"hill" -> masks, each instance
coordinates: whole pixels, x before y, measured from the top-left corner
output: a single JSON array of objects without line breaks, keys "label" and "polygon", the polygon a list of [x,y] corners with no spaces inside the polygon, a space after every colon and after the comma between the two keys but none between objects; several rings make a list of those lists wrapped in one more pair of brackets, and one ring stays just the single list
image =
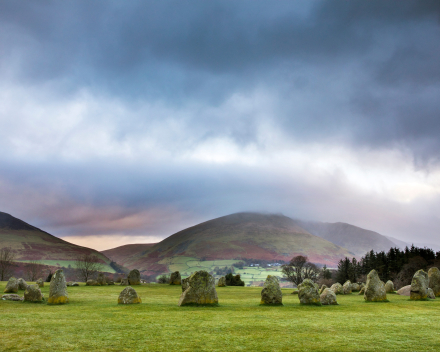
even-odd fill
[{"label": "hill", "polygon": [[392,247],[398,247],[395,243],[386,237],[376,232],[368,230],[345,223],[340,222],[334,223],[310,222],[297,220],[298,223],[305,229],[312,234],[327,240],[339,246],[346,248],[357,256],[362,256],[371,250],[378,251],[387,251]]},{"label": "hill", "polygon": [[89,248],[75,245],[56,237],[6,213],[0,211],[0,247],[11,247],[14,251],[16,255],[16,261],[25,262],[35,260],[47,265],[68,267],[69,265],[73,266],[76,256],[83,253],[96,255],[100,259],[104,266],[103,271],[110,272],[114,272],[114,269],[110,266],[111,260],[99,252]]},{"label": "hill", "polygon": [[101,251],[101,253],[108,257],[113,261],[124,266],[128,258],[134,255],[138,256],[146,254],[149,249],[157,243],[151,243],[149,244],[130,244],[117,247],[112,249]]},{"label": "hill", "polygon": [[355,255],[347,250],[324,239],[309,233],[291,218],[281,215],[250,213],[237,213],[208,221],[181,231],[146,249],[139,250],[134,246],[135,252],[123,261],[123,265],[129,268],[136,268],[149,274],[168,272],[171,265],[182,261],[220,261],[244,259],[262,259],[270,261],[289,260],[296,255],[307,255],[312,262],[335,266],[340,258]]}]

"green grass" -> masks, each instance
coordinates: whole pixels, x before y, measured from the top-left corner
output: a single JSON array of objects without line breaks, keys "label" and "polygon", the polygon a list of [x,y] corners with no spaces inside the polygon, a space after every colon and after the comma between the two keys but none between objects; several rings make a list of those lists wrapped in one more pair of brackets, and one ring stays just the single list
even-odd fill
[{"label": "green grass", "polygon": [[[115,304],[123,286],[108,286],[102,287],[84,286],[68,288],[70,303],[62,306],[50,306],[46,304],[30,304],[0,300],[0,351],[212,351],[440,351],[438,324],[440,317],[440,299],[420,302],[409,301],[408,297],[395,295],[389,296],[390,302],[386,304],[365,303],[362,296],[355,294],[345,296],[337,295],[339,306],[300,306],[297,295],[291,295],[291,289],[283,290],[283,306],[268,307],[259,305],[261,288],[243,287],[233,287],[217,288],[219,299],[219,307],[178,307],[177,303],[181,292],[181,286],[159,285],[145,285],[134,287],[143,300],[142,304],[126,306]],[[47,298],[49,289],[47,284],[42,290]],[[2,291],[7,283],[1,282],[0,287]]]}]

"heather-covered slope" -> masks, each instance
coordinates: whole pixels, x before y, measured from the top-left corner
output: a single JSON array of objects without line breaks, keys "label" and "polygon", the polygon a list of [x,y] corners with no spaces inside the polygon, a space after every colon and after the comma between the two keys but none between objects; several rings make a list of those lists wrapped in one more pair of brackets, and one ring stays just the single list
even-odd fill
[{"label": "heather-covered slope", "polygon": [[112,249],[101,251],[102,254],[121,265],[125,266],[128,259],[133,256],[140,256],[146,254],[149,249],[157,243],[151,243],[149,244],[130,244],[117,247]]},{"label": "heather-covered slope", "polygon": [[17,261],[26,261],[35,260],[39,261],[43,264],[55,266],[63,266],[67,267],[74,264],[75,258],[79,253],[90,253],[95,255],[101,260],[104,265],[103,271],[114,272],[113,268],[109,265],[111,261],[104,255],[90,248],[78,246],[58,238],[4,212],[0,212],[0,247],[10,247],[15,251]]}]

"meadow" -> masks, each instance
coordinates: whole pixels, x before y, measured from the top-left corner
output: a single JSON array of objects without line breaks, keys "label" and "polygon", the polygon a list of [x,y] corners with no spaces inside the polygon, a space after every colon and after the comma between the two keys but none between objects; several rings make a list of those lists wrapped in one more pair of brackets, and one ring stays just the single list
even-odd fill
[{"label": "meadow", "polygon": [[[408,297],[393,294],[388,296],[390,303],[365,303],[363,297],[356,294],[338,297],[339,306],[300,306],[297,295],[291,295],[292,289],[283,289],[283,306],[269,307],[259,306],[261,287],[218,287],[219,307],[178,307],[177,303],[181,292],[181,286],[148,284],[134,287],[143,300],[142,304],[125,306],[115,304],[123,286],[81,286],[68,288],[70,303],[62,306],[52,306],[42,303],[13,302],[0,300],[0,351],[7,351],[233,351],[440,351],[440,299],[417,302],[409,301]],[[48,298],[49,288],[47,284],[42,290]],[[2,293],[7,282],[0,282]]]}]

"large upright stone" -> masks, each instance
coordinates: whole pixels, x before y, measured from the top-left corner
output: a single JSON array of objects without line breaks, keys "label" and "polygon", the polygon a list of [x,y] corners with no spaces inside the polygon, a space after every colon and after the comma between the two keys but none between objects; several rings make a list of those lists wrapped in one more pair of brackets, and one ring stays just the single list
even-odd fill
[{"label": "large upright stone", "polygon": [[383,283],[380,279],[376,271],[373,268],[367,276],[367,281],[365,287],[364,299],[368,302],[380,302],[387,301],[386,291]]},{"label": "large upright stone", "polygon": [[217,293],[215,287],[215,278],[206,271],[202,270],[201,271],[197,271],[190,276],[188,282],[188,286],[185,291],[181,295],[178,304],[179,306],[190,305],[218,305],[218,298]]},{"label": "large upright stone", "polygon": [[418,270],[414,275],[412,280],[411,283],[411,288],[410,299],[413,300],[424,300],[427,298],[428,294],[428,274],[423,270]]},{"label": "large upright stone", "polygon": [[430,288],[428,288],[427,293],[428,298],[433,299],[437,298],[436,297],[432,289]]},{"label": "large upright stone", "polygon": [[50,291],[48,301],[49,304],[64,304],[69,302],[66,283],[65,277],[62,269],[58,269],[52,276],[50,284]]},{"label": "large upright stone", "polygon": [[352,284],[350,280],[348,280],[344,283],[343,288],[343,294],[346,295],[351,294],[352,292]]},{"label": "large upright stone", "polygon": [[339,294],[343,294],[343,288],[341,284],[340,283],[336,283],[332,285],[330,289],[337,295]]},{"label": "large upright stone", "polygon": [[399,294],[397,295],[410,296],[411,290],[411,285],[406,285],[408,286],[405,286],[401,288],[395,293]]},{"label": "large upright stone", "polygon": [[360,287],[359,283],[352,283],[351,288],[352,292],[355,292],[360,291]]},{"label": "large upright stone", "polygon": [[142,302],[136,291],[132,287],[128,286],[120,293],[118,300],[118,304],[137,304]]},{"label": "large upright stone", "polygon": [[184,279],[181,282],[182,289],[182,293],[187,289],[189,285],[189,281],[190,277],[188,277]]},{"label": "large upright stone", "polygon": [[36,283],[40,288],[43,287],[44,287],[44,280],[41,278],[37,280]]},{"label": "large upright stone", "polygon": [[218,287],[226,287],[226,279],[223,275],[222,278],[221,276],[218,282]]},{"label": "large upright stone", "polygon": [[18,284],[18,280],[14,277],[10,277],[6,286],[4,293],[17,293],[19,288]]},{"label": "large upright stone", "polygon": [[104,273],[100,272],[98,275],[97,280],[96,280],[99,285],[101,286],[105,286],[107,285],[107,281],[105,276]]},{"label": "large upright stone", "polygon": [[23,278],[19,278],[18,280],[18,284],[19,290],[24,290],[22,291],[26,290],[26,289],[28,285],[24,279]]},{"label": "large upright stone", "polygon": [[301,304],[308,305],[321,305],[319,292],[318,291],[312,280],[308,279],[305,279],[298,287],[298,297],[299,299]]},{"label": "large upright stone", "polygon": [[320,295],[320,301],[322,305],[338,305],[336,295],[331,289],[327,288],[326,287]]},{"label": "large upright stone", "polygon": [[40,289],[38,285],[36,284],[34,285],[28,285],[24,293],[24,301],[33,302],[42,302],[44,299]]},{"label": "large upright stone", "polygon": [[263,288],[261,292],[261,298],[260,305],[282,305],[282,292],[279,283],[278,278],[272,275],[268,275],[265,281]]},{"label": "large upright stone", "polygon": [[120,284],[121,286],[125,286],[129,285],[128,279],[121,279],[121,283]]},{"label": "large upright stone", "polygon": [[433,267],[429,269],[428,274],[428,287],[432,289],[434,294],[436,297],[440,296],[440,271],[437,267]]},{"label": "large upright stone", "polygon": [[127,277],[129,286],[130,285],[139,285],[141,284],[140,279],[140,274],[139,270],[135,269],[133,270],[131,270]]},{"label": "large upright stone", "polygon": [[395,289],[394,291],[394,285],[392,281],[390,280],[388,280],[385,285],[385,289],[386,293],[394,293]]},{"label": "large upright stone", "polygon": [[174,271],[176,272],[171,273],[170,278],[170,285],[181,285],[181,276],[179,271]]}]

